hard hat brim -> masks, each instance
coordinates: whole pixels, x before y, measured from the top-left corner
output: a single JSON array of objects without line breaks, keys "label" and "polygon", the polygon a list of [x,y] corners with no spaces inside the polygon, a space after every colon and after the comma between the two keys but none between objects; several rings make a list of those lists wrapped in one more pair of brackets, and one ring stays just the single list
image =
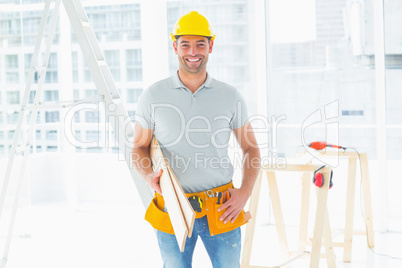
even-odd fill
[{"label": "hard hat brim", "polygon": [[178,37],[183,36],[202,36],[207,38],[211,40],[215,40],[215,35],[209,36],[200,35],[190,34],[174,35],[172,32],[171,34],[171,39],[174,43],[176,41]]}]

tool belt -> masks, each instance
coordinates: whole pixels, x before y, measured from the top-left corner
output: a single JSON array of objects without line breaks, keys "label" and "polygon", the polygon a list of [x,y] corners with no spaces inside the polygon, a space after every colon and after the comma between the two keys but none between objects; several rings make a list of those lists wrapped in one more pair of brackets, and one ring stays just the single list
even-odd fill
[{"label": "tool belt", "polygon": [[[222,197],[218,194],[233,188],[233,182],[205,191],[194,193],[186,193],[186,195],[189,199],[192,205],[196,214],[196,218],[207,216],[210,234],[211,236],[231,231],[246,223],[243,210],[232,224],[230,221],[225,224],[221,221],[219,219],[225,210],[218,212],[217,209],[222,205],[222,201],[218,203],[218,196]],[[167,233],[174,234],[174,231],[168,213],[164,209],[165,202],[162,196],[155,192],[155,196],[148,208],[145,215],[145,219],[156,229]],[[197,207],[193,207],[198,203]]]}]

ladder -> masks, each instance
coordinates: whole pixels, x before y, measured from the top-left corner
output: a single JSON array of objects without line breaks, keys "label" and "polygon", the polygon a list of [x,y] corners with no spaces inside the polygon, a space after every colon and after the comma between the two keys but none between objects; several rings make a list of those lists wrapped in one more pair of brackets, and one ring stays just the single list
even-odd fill
[{"label": "ladder", "polygon": [[[120,97],[111,73],[107,65],[93,30],[80,0],[46,0],[31,62],[18,119],[0,196],[0,221],[4,213],[4,205],[11,177],[17,181],[17,187],[12,206],[3,253],[0,264],[0,268],[5,268],[9,252],[19,199],[24,181],[24,174],[27,164],[38,111],[43,105],[40,101],[49,57],[59,15],[60,4],[62,2],[89,69],[98,92],[98,99],[103,101],[105,105],[106,117],[112,126],[119,145],[119,151],[124,157],[144,206],[147,207],[153,198],[152,192],[145,182],[132,167],[131,160],[131,145],[133,141],[134,129],[124,105]],[[37,73],[38,83],[33,105],[28,102],[35,73]],[[50,16],[53,9],[46,41],[43,45],[43,38],[46,25]],[[60,106],[64,108],[85,102],[84,99]],[[27,111],[31,111],[28,126],[24,126]],[[16,154],[21,154],[22,158],[18,166],[15,160]],[[42,60],[39,64],[39,56],[43,53]],[[20,171],[16,177],[13,173]]]}]

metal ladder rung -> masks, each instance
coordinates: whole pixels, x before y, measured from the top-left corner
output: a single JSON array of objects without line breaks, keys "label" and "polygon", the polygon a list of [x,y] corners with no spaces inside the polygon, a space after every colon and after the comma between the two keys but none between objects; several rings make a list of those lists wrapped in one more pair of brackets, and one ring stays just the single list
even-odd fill
[{"label": "metal ladder rung", "polygon": [[83,27],[87,28],[91,28],[91,25],[89,21],[82,21],[82,23]]},{"label": "metal ladder rung", "polygon": [[36,72],[46,71],[47,69],[47,67],[41,66],[35,66],[37,67],[33,67]]},{"label": "metal ladder rung", "polygon": [[99,66],[107,66],[107,64],[105,60],[103,59],[99,60],[97,60]]},{"label": "metal ladder rung", "polygon": [[16,150],[14,151],[17,153],[21,153],[26,151],[24,150],[29,150],[31,146],[31,144],[24,144],[26,145],[21,145],[17,146]]},{"label": "metal ladder rung", "polygon": [[123,103],[121,98],[117,97],[118,98],[115,97],[113,98],[112,99],[113,104],[119,105]]}]

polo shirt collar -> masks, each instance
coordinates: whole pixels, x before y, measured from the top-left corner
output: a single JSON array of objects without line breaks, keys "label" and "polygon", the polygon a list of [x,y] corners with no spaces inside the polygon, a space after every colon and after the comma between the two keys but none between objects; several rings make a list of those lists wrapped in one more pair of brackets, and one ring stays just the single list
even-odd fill
[{"label": "polo shirt collar", "polygon": [[[178,72],[177,72],[171,77],[170,82],[170,87],[173,88],[185,88],[185,87],[181,81],[178,75]],[[213,87],[214,85],[213,79],[207,72],[207,78],[203,85],[202,86],[209,88]]]}]

